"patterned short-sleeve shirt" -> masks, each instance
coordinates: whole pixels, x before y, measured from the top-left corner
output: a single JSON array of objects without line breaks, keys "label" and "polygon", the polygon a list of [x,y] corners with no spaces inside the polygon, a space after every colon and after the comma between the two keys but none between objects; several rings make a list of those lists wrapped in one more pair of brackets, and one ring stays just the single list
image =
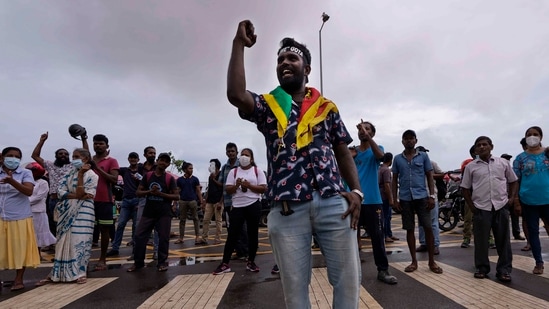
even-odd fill
[{"label": "patterned short-sleeve shirt", "polygon": [[48,173],[49,177],[49,186],[50,184],[49,193],[52,194],[57,194],[59,186],[60,186],[61,182],[66,174],[72,169],[72,164],[65,164],[61,167],[57,166],[51,161],[44,161],[45,168]]},{"label": "patterned short-sleeve shirt", "polygon": [[254,110],[251,115],[246,115],[240,112],[242,118],[255,123],[259,131],[264,135],[267,148],[268,173],[267,182],[268,187],[267,198],[271,200],[306,201],[312,199],[313,190],[319,190],[322,197],[327,197],[335,195],[344,190],[341,177],[333,150],[333,146],[341,144],[350,144],[352,140],[338,112],[330,112],[324,121],[313,127],[313,141],[309,145],[298,150],[296,146],[296,133],[300,109],[296,103],[292,101],[292,107],[286,132],[282,138],[283,144],[277,134],[277,120],[262,96],[250,92],[255,100]]}]

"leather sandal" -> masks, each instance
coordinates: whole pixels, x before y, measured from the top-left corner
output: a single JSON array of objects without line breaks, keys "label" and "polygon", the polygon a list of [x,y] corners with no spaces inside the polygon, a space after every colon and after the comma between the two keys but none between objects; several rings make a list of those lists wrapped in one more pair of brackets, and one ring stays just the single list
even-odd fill
[{"label": "leather sandal", "polygon": [[543,274],[544,270],[544,265],[540,263],[541,264],[536,264],[535,268],[533,270],[533,274],[539,275]]},{"label": "leather sandal", "polygon": [[52,279],[49,277],[46,278],[39,281],[34,285],[37,287],[41,286],[51,283],[53,283]]}]

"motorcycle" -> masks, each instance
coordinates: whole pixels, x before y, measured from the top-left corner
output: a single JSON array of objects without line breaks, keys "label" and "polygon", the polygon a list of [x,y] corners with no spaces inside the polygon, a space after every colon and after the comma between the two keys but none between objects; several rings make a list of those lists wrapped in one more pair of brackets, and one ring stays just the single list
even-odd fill
[{"label": "motorcycle", "polygon": [[444,200],[440,202],[439,207],[439,212],[438,216],[439,222],[439,226],[440,230],[445,231],[449,231],[455,228],[460,221],[464,221],[464,214],[465,200],[462,195],[461,190],[459,186],[460,182],[452,180],[448,182],[448,187],[446,196]]}]

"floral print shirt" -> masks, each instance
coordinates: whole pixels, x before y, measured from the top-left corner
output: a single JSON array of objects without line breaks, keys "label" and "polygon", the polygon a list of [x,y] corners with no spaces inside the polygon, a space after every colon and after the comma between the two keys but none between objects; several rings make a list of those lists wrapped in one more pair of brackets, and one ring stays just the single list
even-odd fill
[{"label": "floral print shirt", "polygon": [[329,197],[337,194],[344,189],[334,153],[332,147],[341,144],[350,144],[352,140],[339,114],[334,112],[329,113],[325,120],[313,128],[313,140],[311,144],[298,150],[296,146],[296,132],[300,110],[299,106],[293,101],[287,129],[281,140],[278,136],[277,125],[277,120],[262,96],[250,92],[254,98],[255,104],[253,113],[249,115],[240,112],[241,118],[254,122],[260,132],[264,135],[267,148],[268,174],[267,180],[268,190],[266,197],[271,200],[302,201],[312,200],[314,190],[319,190],[322,197]]}]

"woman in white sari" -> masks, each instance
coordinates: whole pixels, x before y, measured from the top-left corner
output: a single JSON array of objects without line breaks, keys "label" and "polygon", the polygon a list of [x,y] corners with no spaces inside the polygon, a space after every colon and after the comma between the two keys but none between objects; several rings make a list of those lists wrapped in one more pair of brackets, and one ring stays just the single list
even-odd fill
[{"label": "woman in white sari", "polygon": [[98,177],[91,169],[89,162],[91,158],[89,151],[79,147],[73,151],[72,162],[73,168],[63,179],[58,189],[59,203],[55,206],[58,214],[57,229],[57,243],[53,267],[48,277],[36,284],[41,285],[52,282],[68,282],[85,283],[88,264],[91,254],[92,238],[95,218],[94,211],[94,197],[96,192]]}]

